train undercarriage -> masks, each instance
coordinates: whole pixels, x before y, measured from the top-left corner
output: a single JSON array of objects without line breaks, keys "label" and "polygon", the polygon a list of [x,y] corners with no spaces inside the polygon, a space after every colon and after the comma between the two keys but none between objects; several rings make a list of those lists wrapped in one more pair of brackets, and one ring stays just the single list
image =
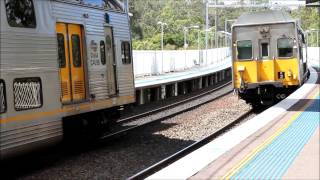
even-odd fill
[{"label": "train undercarriage", "polygon": [[262,106],[266,106],[274,104],[284,99],[298,88],[298,86],[290,86],[286,88],[279,88],[272,85],[263,85],[253,89],[248,89],[240,91],[238,89],[238,94],[240,98],[246,101],[246,103],[250,104],[254,107],[264,105]]}]

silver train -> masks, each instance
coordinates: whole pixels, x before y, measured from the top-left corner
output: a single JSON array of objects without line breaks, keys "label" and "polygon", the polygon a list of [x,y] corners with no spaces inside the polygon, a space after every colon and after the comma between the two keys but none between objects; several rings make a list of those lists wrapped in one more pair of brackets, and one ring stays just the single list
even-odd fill
[{"label": "silver train", "polygon": [[81,131],[90,129],[97,132],[107,126],[109,113],[113,113],[115,108],[135,102],[135,96],[129,18],[126,6],[116,0],[101,1],[101,4],[90,4],[90,1],[82,0],[0,0],[0,7],[1,21],[0,33],[0,159],[9,157],[60,142],[66,133],[73,134],[78,132],[68,131],[76,128],[72,126],[81,126]]}]

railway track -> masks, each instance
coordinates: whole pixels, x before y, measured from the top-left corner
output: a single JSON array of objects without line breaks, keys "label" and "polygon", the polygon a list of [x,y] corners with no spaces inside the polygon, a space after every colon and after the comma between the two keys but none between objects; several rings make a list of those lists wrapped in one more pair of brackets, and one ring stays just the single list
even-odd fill
[{"label": "railway track", "polygon": [[[33,177],[42,178],[47,177],[47,174],[52,174],[53,178],[55,173],[59,173],[64,172],[65,169],[71,169],[76,172],[79,167],[71,164],[80,164],[86,164],[87,162],[91,162],[90,169],[97,169],[97,168],[105,165],[102,164],[111,164],[106,166],[111,166],[117,164],[118,169],[128,168],[130,169],[129,172],[124,175],[118,173],[118,170],[106,171],[110,174],[106,177],[121,177],[126,178],[159,161],[169,155],[176,152],[182,148],[188,146],[193,141],[176,141],[174,146],[170,140],[165,138],[160,138],[149,133],[150,129],[155,132],[165,124],[156,124],[173,116],[195,109],[200,106],[215,100],[221,99],[225,95],[231,92],[232,88],[229,81],[227,82],[205,92],[200,93],[193,97],[187,98],[178,102],[168,105],[143,113],[120,120],[118,123],[124,125],[120,130],[109,134],[96,141],[91,142],[71,143],[67,142],[60,146],[52,148],[49,152],[40,152],[24,158],[23,162],[10,162],[10,165],[5,168],[24,169],[20,173],[11,177]],[[149,149],[149,146],[158,146],[160,145],[155,143],[160,143],[164,142],[167,146],[164,151],[157,156],[153,158],[146,156],[147,161],[139,165],[137,156],[141,152],[151,152],[149,151],[155,147]],[[184,104],[186,104],[183,110],[168,113],[163,111],[170,111],[174,108]],[[139,128],[146,128],[143,133],[146,139],[140,141],[144,144],[139,145],[141,136],[136,134],[141,134]],[[134,136],[128,136],[129,139],[125,139],[122,141],[114,140],[130,133]],[[34,165],[25,168],[24,162],[28,162],[31,160],[35,161]],[[105,161],[108,161],[92,167],[91,160],[95,162],[104,161],[103,159],[109,159]],[[148,121],[141,120],[137,123],[136,121],[140,118],[152,119]],[[159,118],[154,118],[158,113],[162,113],[164,115]],[[106,153],[100,154],[101,149],[108,149]],[[133,167],[129,168],[128,163],[137,163],[137,165],[133,165]],[[136,123],[134,126],[124,126],[129,123]],[[66,174],[73,174],[72,177],[78,177],[72,172],[66,172]],[[197,103],[191,106],[190,101],[197,101]],[[51,167],[53,163],[55,165],[58,158],[59,160],[57,166]],[[74,159],[71,161],[65,161],[60,159]],[[108,151],[112,151],[109,158]],[[203,99],[200,101],[195,99],[201,98]],[[40,157],[46,156],[46,160]],[[93,171],[97,174],[98,169]],[[82,156],[86,157],[84,162]],[[143,143],[147,141],[147,146]],[[126,158],[125,157],[131,153],[131,155]],[[65,175],[65,177],[70,177],[72,176]],[[114,154],[123,154],[118,156]],[[16,166],[17,163],[22,165]],[[126,146],[130,146],[130,148],[126,148]],[[99,157],[97,159],[93,157]],[[90,174],[88,177],[92,177]],[[6,174],[10,177],[11,175]],[[133,141],[138,141],[134,143]]]},{"label": "railway track", "polygon": [[[117,123],[118,128],[116,128],[107,134],[101,137],[100,136],[100,140],[106,140],[121,136],[126,134],[129,132],[142,127],[162,120],[190,110],[212,101],[222,97],[231,92],[232,92],[231,82],[229,81],[217,87],[201,93],[174,103],[167,105],[138,114],[118,120]],[[218,92],[218,95],[195,104],[195,105],[190,106],[185,108],[182,108],[182,110],[175,111],[170,113],[162,113],[166,115],[164,115],[159,118],[149,118],[152,120],[141,120],[142,118],[149,117],[156,114],[173,108],[196,100],[202,97],[207,96],[211,94]]]},{"label": "railway track", "polygon": [[224,133],[234,127],[243,120],[252,114],[256,110],[251,110],[247,112],[238,117],[238,118],[227,125],[221,128],[212,134],[190,145],[185,148],[166,158],[151,166],[132,176],[127,179],[129,180],[138,180],[146,178],[152,174],[160,170],[174,162],[179,159],[196,150]]}]

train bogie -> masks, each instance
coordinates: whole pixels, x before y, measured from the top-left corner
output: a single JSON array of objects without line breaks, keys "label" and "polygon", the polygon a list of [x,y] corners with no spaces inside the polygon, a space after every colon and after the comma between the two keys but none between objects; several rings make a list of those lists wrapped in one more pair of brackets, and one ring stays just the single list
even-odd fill
[{"label": "train bogie", "polygon": [[[91,127],[99,126],[96,129],[104,129],[110,110],[114,111],[117,107],[134,102],[134,83],[131,50],[131,40],[128,14],[125,8],[116,0],[104,2],[102,0],[100,5],[91,5],[85,1],[69,0],[5,0],[0,2],[1,25],[0,30],[0,122],[0,157],[3,158],[50,144],[60,142],[65,133],[65,126],[69,127],[71,121],[84,114],[85,119]],[[103,3],[111,3],[110,7]]]}]

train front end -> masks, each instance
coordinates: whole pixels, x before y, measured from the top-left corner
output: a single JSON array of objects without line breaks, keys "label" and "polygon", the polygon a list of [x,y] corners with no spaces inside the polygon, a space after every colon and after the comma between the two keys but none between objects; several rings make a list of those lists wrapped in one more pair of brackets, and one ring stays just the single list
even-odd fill
[{"label": "train front end", "polygon": [[244,99],[247,103],[255,105],[267,105],[272,104],[284,98],[302,84],[308,74],[306,58],[306,48],[303,34],[295,21],[283,15],[283,12],[263,12],[241,15],[232,28],[232,45],[233,85],[240,98]]}]

